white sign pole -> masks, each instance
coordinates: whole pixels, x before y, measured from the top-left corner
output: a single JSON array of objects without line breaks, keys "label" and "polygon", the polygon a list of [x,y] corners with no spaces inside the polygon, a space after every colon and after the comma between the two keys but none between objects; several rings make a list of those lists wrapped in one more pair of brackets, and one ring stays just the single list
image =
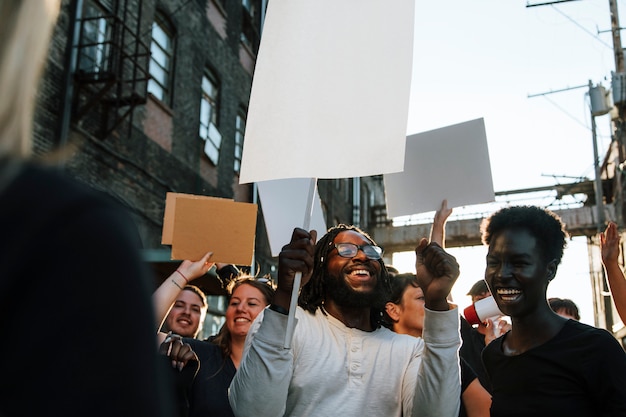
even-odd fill
[{"label": "white sign pole", "polygon": [[[295,316],[301,281],[302,273],[298,271],[295,275],[293,285],[288,318],[287,326],[284,343],[284,348],[289,349],[291,345],[291,342],[295,328]],[[314,197],[316,189],[316,178],[311,178],[304,219],[303,224],[303,229],[308,230],[310,226],[310,222],[312,215]]]}]

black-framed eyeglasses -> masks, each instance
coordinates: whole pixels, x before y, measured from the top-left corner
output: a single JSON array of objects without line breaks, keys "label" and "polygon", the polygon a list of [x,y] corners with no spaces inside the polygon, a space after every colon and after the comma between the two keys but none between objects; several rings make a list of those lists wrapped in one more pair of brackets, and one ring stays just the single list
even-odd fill
[{"label": "black-framed eyeglasses", "polygon": [[383,251],[379,246],[371,245],[370,244],[364,245],[358,245],[351,243],[337,243],[333,245],[337,250],[338,254],[342,257],[347,258],[351,258],[357,255],[359,249],[370,259],[375,260],[381,259]]}]

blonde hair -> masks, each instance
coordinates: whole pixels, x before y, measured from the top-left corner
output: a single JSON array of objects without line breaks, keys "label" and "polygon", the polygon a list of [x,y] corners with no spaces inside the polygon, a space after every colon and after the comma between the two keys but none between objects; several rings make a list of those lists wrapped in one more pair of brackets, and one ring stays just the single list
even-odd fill
[{"label": "blonde hair", "polygon": [[60,8],[60,0],[0,0],[0,158],[9,157],[28,157],[32,150],[32,122],[37,89],[47,54],[51,32]]}]

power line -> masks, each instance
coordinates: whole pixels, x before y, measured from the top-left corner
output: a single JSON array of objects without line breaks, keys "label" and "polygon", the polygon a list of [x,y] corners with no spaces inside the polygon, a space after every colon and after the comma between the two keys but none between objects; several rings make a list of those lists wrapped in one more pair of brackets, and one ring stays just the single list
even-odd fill
[{"label": "power line", "polygon": [[575,1],[579,1],[577,0],[555,0],[555,1],[540,3],[530,4],[528,2],[526,6],[527,8],[532,7],[541,6],[567,2]]},{"label": "power line", "polygon": [[590,31],[563,12],[557,8],[552,5],[551,5],[553,9],[567,19],[585,32],[597,40],[605,46],[613,50],[613,47],[608,44],[605,42],[595,34]]},{"label": "power line", "polygon": [[549,98],[545,95],[543,95],[544,98],[561,111],[571,119],[575,121],[578,124],[582,126],[587,130],[591,130],[591,128],[584,123],[579,120],[580,119],[570,113],[562,107],[560,106],[554,101]]},{"label": "power line", "polygon": [[560,92],[568,91],[576,89],[584,88],[588,88],[588,84],[582,85],[571,87],[569,87],[557,90],[551,90],[547,92],[535,94],[530,94],[526,96],[529,98],[541,96],[543,97],[553,105],[578,124],[582,126],[587,130],[591,130],[591,128],[579,120],[579,118],[573,115],[559,105],[554,101],[547,97],[547,95]]}]

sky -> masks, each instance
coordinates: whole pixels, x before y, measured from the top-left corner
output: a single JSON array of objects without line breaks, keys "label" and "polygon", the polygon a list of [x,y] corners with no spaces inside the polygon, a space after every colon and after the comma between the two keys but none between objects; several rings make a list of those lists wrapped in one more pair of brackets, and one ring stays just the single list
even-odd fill
[{"label": "sky", "polygon": [[[589,81],[610,90],[615,63],[610,30],[609,0],[582,0],[544,6],[526,7],[546,1],[506,0],[451,0],[443,2],[416,2],[413,75],[407,135],[426,131],[482,117],[485,123],[494,188],[496,192],[538,187],[573,182],[581,178],[594,179],[594,161],[588,91]],[[584,238],[575,238],[568,243],[563,261],[547,295],[573,299],[581,311],[581,321],[593,326],[594,322],[586,242]],[[461,275],[451,293],[461,308],[469,304],[468,290],[475,281],[483,277],[486,247],[450,249],[461,265]],[[610,116],[596,116],[598,152],[602,159],[610,143]],[[392,263],[402,271],[413,270],[414,254],[395,254]],[[620,22],[626,25],[626,0],[620,0],[618,4]],[[437,175],[445,175],[445,162],[441,172]]]}]

